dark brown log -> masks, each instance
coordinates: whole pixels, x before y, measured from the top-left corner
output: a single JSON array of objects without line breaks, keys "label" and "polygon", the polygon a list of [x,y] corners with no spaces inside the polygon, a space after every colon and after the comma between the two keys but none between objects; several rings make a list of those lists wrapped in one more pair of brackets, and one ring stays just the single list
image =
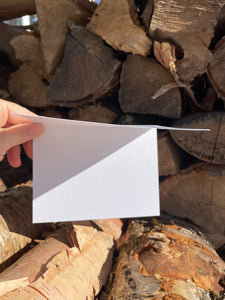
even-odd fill
[{"label": "dark brown log", "polygon": [[78,107],[71,110],[69,114],[71,118],[71,119],[78,120],[94,122],[107,123],[113,123],[117,116],[117,114],[113,111],[105,107],[100,104],[94,105],[96,104],[91,104],[93,105],[83,105]]},{"label": "dark brown log", "polygon": [[172,176],[164,180],[160,185],[160,201],[162,210],[172,215],[183,218],[187,218],[192,221],[202,229],[200,230],[206,234],[210,242],[218,248],[222,246],[225,242],[224,226],[225,222],[225,204],[224,200],[225,186],[225,167],[205,164],[201,165],[194,165],[174,176]]},{"label": "dark brown log", "polygon": [[44,57],[45,58],[46,70],[49,74],[53,74],[60,63],[62,59],[65,46],[66,42],[66,36],[69,30],[67,24],[68,19],[73,19],[82,24],[87,22],[87,17],[84,23],[83,15],[78,8],[74,0],[52,0],[48,1],[42,0],[35,0],[37,11],[39,26]]},{"label": "dark brown log", "polygon": [[5,1],[1,1],[0,6],[0,20],[7,20],[20,17],[24,15],[29,15],[35,14],[36,10],[35,4],[35,0],[9,0]]},{"label": "dark brown log", "polygon": [[134,299],[175,300],[189,300],[193,299],[200,300],[209,300],[214,296],[219,296],[220,292],[224,292],[224,288],[218,282],[223,280],[225,272],[224,270],[225,264],[219,257],[211,245],[201,235],[189,229],[175,225],[164,225],[157,223],[153,225],[147,220],[133,220],[130,223],[123,243],[119,250],[119,255],[117,259],[112,272],[105,292],[100,299],[102,300],[117,299]]},{"label": "dark brown log", "polygon": [[174,80],[173,76],[154,59],[152,58],[147,58],[136,55],[128,55],[127,59],[123,64],[121,76],[121,86],[119,94],[119,99],[122,110],[126,113],[154,114],[175,119],[179,118],[181,114],[182,102],[180,92]]},{"label": "dark brown log", "polygon": [[145,56],[149,54],[152,43],[141,26],[136,24],[137,22],[134,23],[131,15],[131,11],[129,5],[129,1],[125,0],[114,0],[113,2],[110,0],[102,0],[96,10],[90,22],[87,26],[92,32],[100,36],[110,45],[115,49],[126,52],[135,54],[139,54]]},{"label": "dark brown log", "polygon": [[86,28],[74,25],[71,24],[71,32],[67,38],[67,42],[63,60],[61,65],[57,70],[47,92],[48,101],[54,104],[64,106],[71,107],[81,103],[95,102],[98,98],[102,97],[114,88],[118,83],[118,74],[121,64],[117,59],[113,57],[113,53],[111,49],[105,45],[102,39],[92,33]]},{"label": "dark brown log", "polygon": [[158,133],[158,164],[159,176],[164,176],[173,175],[179,172],[181,168],[183,155],[182,154],[181,150],[174,142],[168,133]]},{"label": "dark brown log", "polygon": [[189,83],[197,76],[206,72],[208,65],[212,58],[212,56],[208,48],[214,35],[214,31],[213,26],[216,25],[218,15],[223,4],[225,4],[225,1],[213,1],[203,0],[186,1],[174,0],[164,1],[156,0],[154,6],[154,11],[150,26],[150,31],[153,38],[160,41],[171,42],[176,48],[177,53],[176,54],[176,69],[178,77],[184,82]]},{"label": "dark brown log", "polygon": [[225,89],[224,85],[225,77],[225,70],[224,72],[225,66],[225,37],[219,41],[214,50],[213,55],[213,59],[210,64],[208,68],[208,75],[211,82],[213,86],[217,92],[220,98],[221,97],[224,101],[225,99]]},{"label": "dark brown log", "polygon": [[224,130],[225,122],[225,114],[222,112],[209,112],[207,113],[201,113],[193,115],[188,116],[181,119],[174,124],[175,126],[183,128],[203,128],[210,129],[210,131],[200,132],[202,131],[170,131],[172,137],[177,144],[190,154],[200,159],[205,161],[223,165],[225,162],[225,128]]}]

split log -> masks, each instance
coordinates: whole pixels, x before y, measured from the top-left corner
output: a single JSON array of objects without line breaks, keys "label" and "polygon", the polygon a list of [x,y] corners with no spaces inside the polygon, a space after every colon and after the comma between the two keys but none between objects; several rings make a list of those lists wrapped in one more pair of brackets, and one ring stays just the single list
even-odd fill
[{"label": "split log", "polygon": [[182,171],[177,175],[169,177],[160,183],[160,196],[161,210],[178,217],[187,218],[200,227],[202,232],[207,235],[210,242],[218,248],[225,244],[224,223],[225,225],[225,204],[224,200],[225,186],[225,167],[213,165],[204,164],[202,165],[194,165]]},{"label": "split log", "polygon": [[83,105],[78,107],[71,110],[69,114],[71,119],[76,120],[88,121],[93,122],[109,123],[113,123],[116,118],[117,118],[117,114],[113,111],[112,110],[107,108],[100,104],[96,104],[91,105]]},{"label": "split log", "polygon": [[[25,267],[24,269],[22,263],[16,268],[17,278],[25,278],[27,273],[31,273],[32,266],[36,264],[39,268],[39,272],[36,276],[35,280],[22,288],[19,288],[14,291],[9,291],[0,299],[22,299],[33,298],[42,299],[46,298],[50,300],[61,299],[78,299],[82,300],[91,299],[99,292],[102,286],[106,281],[108,275],[111,269],[113,249],[113,241],[111,237],[105,233],[88,226],[73,225],[75,230],[69,233],[75,242],[74,247],[70,248],[64,243],[58,246],[66,248],[57,253],[53,244],[44,243],[44,249],[41,243],[38,249],[34,248],[31,256],[29,251],[24,258]],[[6,282],[14,279],[15,270],[12,265],[8,273],[2,275]],[[43,265],[33,257],[42,257],[44,254],[45,261]],[[59,244],[56,237],[53,242]],[[53,251],[55,254],[48,255]]]},{"label": "split log", "polygon": [[42,47],[45,60],[46,70],[49,74],[53,74],[60,63],[62,58],[66,42],[66,38],[68,31],[67,21],[71,19],[75,20],[79,25],[85,25],[88,20],[81,12],[73,0],[47,0],[49,1],[41,0],[35,0],[36,5],[39,24],[39,28],[41,36]]},{"label": "split log", "polygon": [[174,119],[178,119],[181,115],[182,101],[179,89],[175,83],[173,76],[154,59],[152,58],[147,58],[136,55],[128,55],[127,59],[123,64],[121,76],[121,87],[119,93],[119,100],[122,110],[126,113],[154,114]]},{"label": "split log", "polygon": [[100,36],[110,45],[115,49],[126,52],[135,54],[139,54],[145,56],[150,53],[152,43],[141,26],[136,24],[138,21],[134,23],[130,13],[129,1],[125,0],[114,0],[113,2],[109,0],[102,0],[96,10],[90,22],[87,26],[92,32]]},{"label": "split log", "polygon": [[211,245],[199,234],[189,229],[175,225],[168,225],[156,224],[153,226],[149,221],[136,219],[130,222],[126,235],[125,240],[119,250],[119,255],[117,258],[106,289],[106,293],[103,293],[101,300],[116,299],[145,299],[152,298],[156,300],[167,300],[172,299],[181,300],[200,299],[210,300],[212,296],[218,296],[225,289],[219,283],[223,281],[225,264],[219,257]]},{"label": "split log", "polygon": [[158,162],[159,176],[163,176],[174,175],[180,171],[182,164],[182,160],[183,156],[180,148],[174,143],[172,139],[167,132],[162,132],[164,133],[158,133]]},{"label": "split log", "polygon": [[215,112],[211,111],[213,112],[195,114],[185,117],[176,122],[174,126],[186,128],[203,128],[210,129],[210,131],[201,132],[201,131],[192,132],[190,131],[171,131],[170,133],[175,142],[182,148],[190,154],[204,161],[222,165],[225,164],[225,128],[224,130],[225,122],[225,114],[222,112]]},{"label": "split log", "polygon": [[51,78],[47,73],[45,69],[45,65],[44,60],[42,49],[41,42],[39,38],[33,34],[29,33],[23,33],[25,34],[20,34],[14,37],[10,40],[10,44],[13,48],[15,53],[16,58],[22,62],[27,64],[32,67],[34,71],[42,77],[50,81]]},{"label": "split log", "polygon": [[9,82],[9,91],[11,95],[23,105],[33,107],[44,107],[49,105],[46,100],[46,86],[42,79],[42,77],[37,73],[33,69],[30,65],[24,63],[16,72],[12,73]]},{"label": "split log", "polygon": [[117,240],[121,237],[122,233],[123,222],[120,219],[116,218],[114,219],[103,219],[95,220],[91,221],[93,222],[106,233],[112,235],[115,240]]},{"label": "split log", "polygon": [[20,17],[24,15],[30,15],[35,14],[36,11],[35,2],[34,0],[9,0],[5,1],[1,1],[0,6],[0,20],[7,20]]},{"label": "split log", "polygon": [[219,41],[214,50],[213,55],[213,59],[209,65],[208,70],[208,75],[211,82],[213,86],[217,92],[220,98],[221,97],[224,101],[225,99],[225,90],[224,86],[225,74],[224,70],[225,68],[225,58],[224,60],[225,52],[225,37]]},{"label": "split log", "polygon": [[118,75],[121,63],[113,56],[113,51],[105,45],[102,39],[95,35],[85,28],[71,24],[71,32],[68,36],[63,60],[61,65],[57,70],[47,90],[47,98],[49,102],[54,104],[68,107],[72,107],[83,103],[94,102],[101,97],[112,91],[118,83]]},{"label": "split log", "polygon": [[12,188],[7,191],[0,194],[0,237],[1,235],[0,244],[1,249],[0,254],[0,270],[2,270],[11,263],[22,254],[26,246],[31,243],[32,239],[40,237],[41,232],[45,226],[43,225],[32,225],[32,189],[30,185],[26,185],[16,188]]},{"label": "split log", "polygon": [[225,1],[220,1],[214,2],[206,0],[195,0],[190,3],[190,1],[182,1],[178,0],[162,1],[158,0],[154,2],[154,10],[150,26],[150,32],[152,37],[157,40],[171,43],[176,49],[176,64],[175,62],[178,77],[184,82],[189,83],[196,77],[206,72],[208,65],[212,59],[212,56],[208,48],[214,35],[214,25],[216,25],[217,19],[221,6],[225,4]]}]

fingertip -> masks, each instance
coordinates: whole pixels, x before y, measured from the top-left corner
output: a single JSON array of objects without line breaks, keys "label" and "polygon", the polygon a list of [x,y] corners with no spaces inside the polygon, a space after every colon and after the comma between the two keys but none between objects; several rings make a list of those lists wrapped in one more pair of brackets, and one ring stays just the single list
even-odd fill
[{"label": "fingertip", "polygon": [[15,168],[17,168],[21,166],[21,158],[20,156],[21,152],[21,148],[18,144],[17,146],[15,146],[8,150],[7,154],[7,158],[10,165],[11,166]]},{"label": "fingertip", "polygon": [[32,137],[30,138],[34,138],[40,136],[44,131],[44,126],[42,124],[38,123],[32,123],[30,124],[29,125],[29,129],[28,127],[29,135]]}]

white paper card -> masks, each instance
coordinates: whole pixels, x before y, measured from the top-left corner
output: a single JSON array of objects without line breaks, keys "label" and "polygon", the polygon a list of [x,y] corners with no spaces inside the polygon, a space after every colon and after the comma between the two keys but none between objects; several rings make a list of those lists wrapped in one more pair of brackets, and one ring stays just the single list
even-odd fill
[{"label": "white paper card", "polygon": [[158,164],[157,141],[157,126],[126,126],[58,119],[36,116],[23,116],[34,122],[42,123],[45,128],[45,132],[33,142],[33,223],[84,220],[107,218],[118,218],[152,216],[156,216],[160,214],[159,199]]}]

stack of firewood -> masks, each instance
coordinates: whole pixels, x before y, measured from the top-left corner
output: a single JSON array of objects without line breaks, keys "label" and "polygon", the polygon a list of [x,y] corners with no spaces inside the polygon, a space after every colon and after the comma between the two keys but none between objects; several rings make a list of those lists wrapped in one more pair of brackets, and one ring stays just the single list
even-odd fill
[{"label": "stack of firewood", "polygon": [[[225,0],[216,1],[202,0],[170,0],[166,1],[156,0],[102,0],[99,5],[87,0],[10,0],[0,4],[0,85],[0,97],[20,104],[40,115],[78,120],[122,124],[150,124],[194,128],[209,128],[211,132],[163,131],[158,133],[160,192],[162,219],[124,220],[96,220],[84,222],[32,225],[31,214],[32,183],[24,183],[31,178],[31,162],[23,155],[23,166],[14,170],[4,160],[0,165],[0,208],[0,299],[101,299],[139,299],[152,298],[156,300],[209,299],[224,299],[225,277],[225,264],[214,249],[224,256],[225,232],[225,150],[224,116],[225,84]],[[7,25],[2,22],[26,14],[37,14],[38,23],[32,24],[26,28]]]}]

